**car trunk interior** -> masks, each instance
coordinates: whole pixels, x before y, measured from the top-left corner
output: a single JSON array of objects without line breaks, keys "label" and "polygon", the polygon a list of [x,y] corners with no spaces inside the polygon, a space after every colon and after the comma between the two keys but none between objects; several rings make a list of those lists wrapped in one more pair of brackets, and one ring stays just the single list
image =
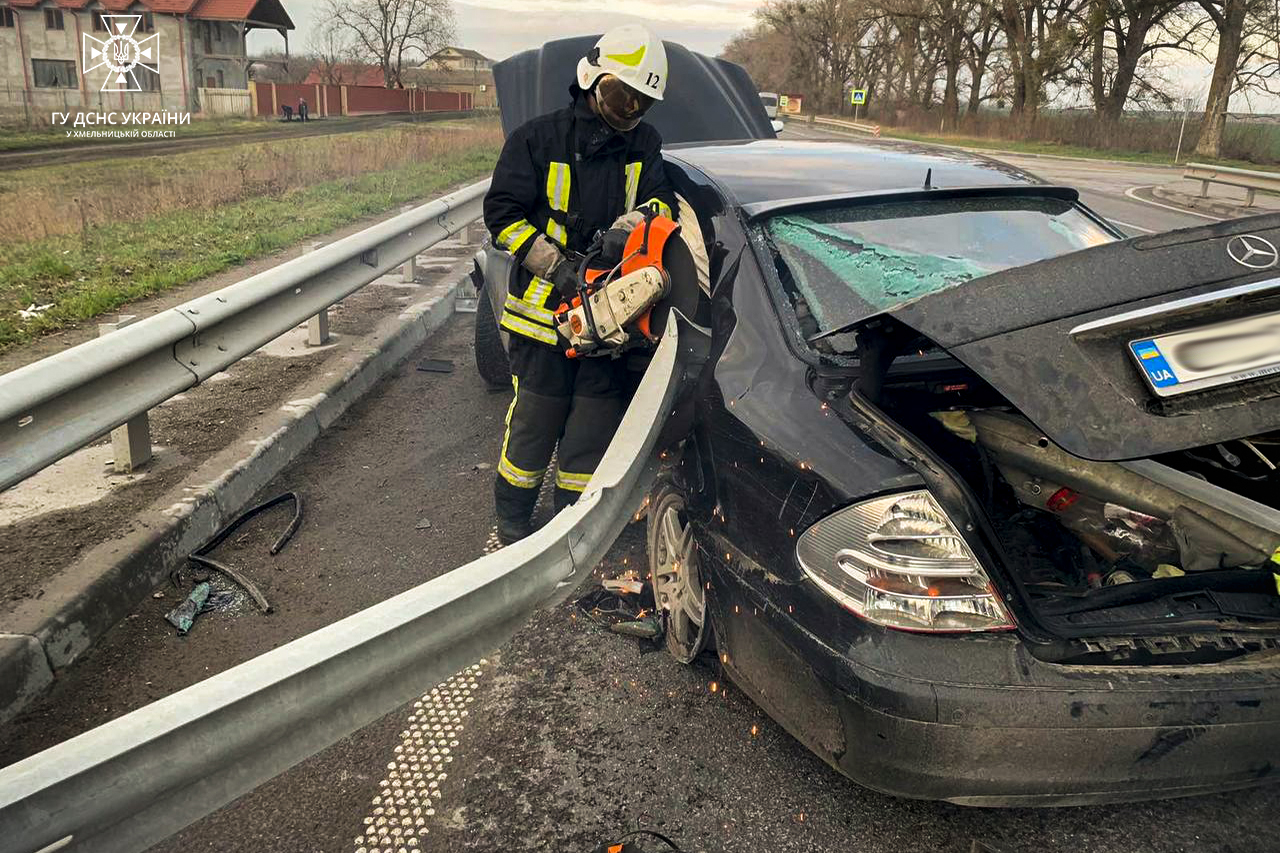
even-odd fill
[{"label": "car trunk interior", "polygon": [[1280,537],[1280,430],[1134,460],[1092,461],[1068,453],[1037,428],[1010,401],[942,349],[890,318],[859,330],[857,348],[862,364],[857,390],[925,444],[964,479],[989,518],[1003,552],[1004,570],[1042,627],[1063,640],[1042,653],[1065,662],[1182,664],[1218,661],[1280,645],[1280,598],[1273,560]]}]

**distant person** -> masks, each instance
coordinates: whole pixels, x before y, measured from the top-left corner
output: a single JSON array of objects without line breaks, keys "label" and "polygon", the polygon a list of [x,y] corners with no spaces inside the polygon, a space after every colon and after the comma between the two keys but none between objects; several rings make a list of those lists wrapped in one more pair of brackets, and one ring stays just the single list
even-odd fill
[{"label": "distant person", "polygon": [[289,105],[285,104],[281,106],[281,107],[285,122],[286,121],[292,121],[293,113],[293,108]]},{"label": "distant person", "polygon": [[308,107],[304,98],[300,98],[298,108],[298,113],[300,120],[304,122],[308,121]]}]

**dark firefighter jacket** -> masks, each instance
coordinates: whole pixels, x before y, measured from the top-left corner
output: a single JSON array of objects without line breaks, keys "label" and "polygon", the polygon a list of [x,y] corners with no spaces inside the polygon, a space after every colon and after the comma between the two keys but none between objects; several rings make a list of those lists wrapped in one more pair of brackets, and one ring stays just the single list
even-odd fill
[{"label": "dark firefighter jacket", "polygon": [[520,264],[537,234],[544,234],[558,246],[584,253],[596,231],[608,229],[619,215],[656,202],[660,213],[670,218],[676,205],[675,195],[665,175],[661,154],[661,138],[657,130],[643,122],[627,134],[616,132],[594,113],[582,92],[575,87],[573,105],[533,119],[516,129],[507,139],[494,172],[492,183],[484,201],[484,220],[496,246],[515,255],[518,273],[512,279],[500,325],[509,331],[548,345],[558,345],[551,309],[560,302],[551,283],[534,276]]}]

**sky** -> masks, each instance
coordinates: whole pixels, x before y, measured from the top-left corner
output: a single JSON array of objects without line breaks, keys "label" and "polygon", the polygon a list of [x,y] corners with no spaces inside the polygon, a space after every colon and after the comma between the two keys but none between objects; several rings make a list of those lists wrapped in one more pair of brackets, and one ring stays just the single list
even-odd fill
[{"label": "sky", "polygon": [[[661,37],[709,55],[717,55],[733,35],[754,23],[753,12],[764,0],[467,0],[463,2],[454,1],[458,46],[474,49],[496,60],[560,37],[600,32],[622,23],[641,23]],[[1210,63],[1191,57],[1180,57],[1169,74],[1183,94],[1203,103],[1212,69]],[[322,0],[282,0],[297,28],[290,36],[291,52],[305,52],[308,35],[318,22]],[[283,47],[281,40],[274,32],[256,32],[250,36],[249,47],[251,52]],[[1260,97],[1252,104],[1255,111],[1269,112],[1280,109],[1280,100]],[[1244,98],[1233,98],[1232,111],[1248,111]]]}]

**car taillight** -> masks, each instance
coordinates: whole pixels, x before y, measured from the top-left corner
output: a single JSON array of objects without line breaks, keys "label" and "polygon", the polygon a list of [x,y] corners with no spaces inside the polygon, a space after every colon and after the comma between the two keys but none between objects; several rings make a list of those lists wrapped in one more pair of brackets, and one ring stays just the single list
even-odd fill
[{"label": "car taillight", "polygon": [[1014,624],[984,570],[942,508],[928,491],[920,490],[868,500],[836,512],[807,529],[797,540],[797,558],[806,575],[839,603],[864,619],[892,628],[916,631],[953,632],[1007,630]]}]

